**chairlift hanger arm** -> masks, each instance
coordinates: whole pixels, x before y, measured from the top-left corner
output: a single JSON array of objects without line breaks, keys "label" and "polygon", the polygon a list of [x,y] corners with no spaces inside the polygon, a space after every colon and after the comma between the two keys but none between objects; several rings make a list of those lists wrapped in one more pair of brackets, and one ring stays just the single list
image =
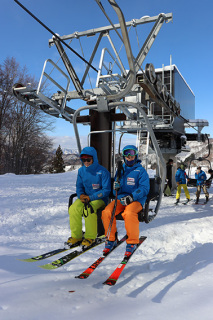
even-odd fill
[{"label": "chairlift hanger arm", "polygon": [[108,0],[111,5],[115,11],[118,17],[121,29],[122,35],[123,40],[127,57],[129,66],[129,78],[126,87],[122,91],[115,94],[107,95],[106,98],[108,101],[111,100],[119,100],[125,96],[127,94],[128,94],[135,82],[136,77],[135,68],[133,60],[133,56],[130,43],[126,25],[124,16],[122,12],[122,11],[118,5],[115,0]]},{"label": "chairlift hanger arm", "polygon": [[[113,23],[106,13],[100,1],[101,0],[95,0],[98,5],[108,20],[115,31],[119,37],[122,42],[123,42],[123,39],[115,27]],[[110,0],[108,0],[109,2],[110,4]]]}]

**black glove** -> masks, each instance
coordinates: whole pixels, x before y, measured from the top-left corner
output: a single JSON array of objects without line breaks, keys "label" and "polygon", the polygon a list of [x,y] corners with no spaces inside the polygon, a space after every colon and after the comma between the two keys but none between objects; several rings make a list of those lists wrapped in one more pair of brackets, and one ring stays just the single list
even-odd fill
[{"label": "black glove", "polygon": [[120,182],[118,181],[114,181],[113,185],[113,189],[116,191],[118,191],[120,188]]},{"label": "black glove", "polygon": [[135,201],[133,199],[133,196],[131,195],[127,195],[129,196],[126,196],[120,199],[121,204],[126,206],[127,204],[128,206],[131,202]]}]

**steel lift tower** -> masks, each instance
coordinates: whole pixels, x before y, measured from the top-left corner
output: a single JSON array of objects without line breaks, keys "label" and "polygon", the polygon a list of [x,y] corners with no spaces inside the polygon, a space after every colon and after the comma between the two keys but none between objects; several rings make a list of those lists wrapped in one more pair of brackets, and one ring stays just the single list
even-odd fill
[{"label": "steel lift tower", "polygon": [[[90,132],[87,143],[96,148],[98,154],[99,162],[109,170],[113,177],[115,168],[115,133],[119,132],[122,138],[124,133],[131,133],[137,135],[140,147],[145,143],[147,156],[150,149],[156,153],[157,167],[154,188],[157,193],[157,204],[154,211],[156,215],[159,208],[165,181],[165,161],[163,155],[167,153],[168,143],[177,153],[181,148],[181,137],[185,132],[185,124],[190,122],[181,115],[182,107],[172,94],[172,74],[170,70],[170,88],[165,80],[164,73],[156,71],[152,63],[146,64],[144,71],[142,65],[163,24],[172,21],[172,13],[166,14],[162,13],[153,17],[144,17],[126,22],[123,13],[115,0],[107,0],[118,16],[119,23],[113,23],[99,0],[95,0],[100,9],[109,21],[109,25],[81,32],[75,32],[69,35],[59,36],[49,29],[53,36],[49,41],[49,45],[57,49],[64,66],[65,71],[50,59],[45,61],[39,84],[37,89],[19,84],[15,84],[13,88],[14,95],[23,102],[36,108],[40,108],[46,113],[55,117],[61,117],[73,124],[79,153],[81,152],[81,144],[77,123],[90,124]],[[83,38],[95,37],[96,41],[88,61],[81,57],[84,62],[85,70],[81,80],[78,75],[66,52],[67,48],[73,50],[67,43]],[[139,47],[137,57],[133,56],[129,35],[131,29],[137,30],[137,26],[151,24],[153,25],[143,45]],[[41,92],[42,83],[47,80],[58,89],[49,98]],[[105,46],[102,50],[98,70],[92,65],[103,41],[107,39],[111,49]],[[95,87],[85,88],[85,81],[91,72],[97,72],[97,78]],[[63,86],[58,80],[53,78],[46,68],[51,65],[60,74],[59,78],[63,78]],[[67,106],[68,102],[80,99],[85,102],[85,106],[74,109]],[[125,50],[125,54],[121,54],[116,47],[115,35]],[[69,92],[70,80],[75,89]],[[168,142],[164,146],[164,152],[160,147],[160,143]],[[28,10],[15,0],[21,7],[35,18]],[[84,111],[88,111],[88,115],[80,115]]]}]

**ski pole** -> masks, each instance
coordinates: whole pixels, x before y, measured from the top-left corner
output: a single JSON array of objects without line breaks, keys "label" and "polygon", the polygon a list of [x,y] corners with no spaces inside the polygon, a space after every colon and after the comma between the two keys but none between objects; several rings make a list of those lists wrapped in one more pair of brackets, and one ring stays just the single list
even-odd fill
[{"label": "ski pole", "polygon": [[107,238],[108,240],[111,232],[111,230],[112,226],[115,215],[115,213],[117,205],[117,189],[116,191],[115,202],[114,207],[112,212],[110,221],[106,236]]},{"label": "ski pole", "polygon": [[[111,217],[109,225],[106,236],[107,238],[108,240],[111,232],[111,230],[112,226],[115,215],[117,204],[117,191],[116,189],[116,193],[114,206]],[[117,169],[118,167],[116,180],[117,182],[119,181],[121,177],[121,173],[123,169],[122,161],[120,159],[117,163]]]}]

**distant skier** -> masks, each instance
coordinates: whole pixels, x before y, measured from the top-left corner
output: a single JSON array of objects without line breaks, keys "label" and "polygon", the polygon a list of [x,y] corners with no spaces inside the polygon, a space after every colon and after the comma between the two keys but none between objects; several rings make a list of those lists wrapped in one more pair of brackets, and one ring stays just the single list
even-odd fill
[{"label": "distant skier", "polygon": [[185,165],[183,164],[181,164],[179,168],[177,170],[175,177],[177,185],[176,201],[175,204],[178,204],[180,199],[181,192],[181,188],[183,188],[186,196],[187,202],[186,202],[187,204],[190,200],[190,196],[186,183],[186,179],[188,179],[188,175],[187,177],[185,170]]},{"label": "distant skier", "polygon": [[[97,235],[97,215],[96,213],[99,208],[105,207],[108,202],[108,197],[110,193],[111,189],[111,180],[110,173],[102,166],[98,162],[97,154],[96,150],[92,147],[85,147],[82,151],[80,155],[81,160],[83,165],[78,171],[76,186],[76,190],[78,198],[69,208],[70,226],[71,232],[71,236],[66,243],[74,244],[82,241],[82,245],[86,247],[91,245],[94,242]],[[85,232],[83,242],[82,239],[82,214],[85,219]]]},{"label": "distant skier", "polygon": [[166,166],[166,175],[167,183],[164,190],[164,196],[171,196],[172,184],[172,176],[173,160],[171,159],[169,159]]},{"label": "distant skier", "polygon": [[[117,179],[118,171],[116,172],[114,184],[113,183],[114,195],[115,195],[117,190],[117,204],[115,212],[115,216],[123,211],[122,216],[125,222],[125,226],[128,237],[126,241],[127,243],[125,255],[130,255],[135,250],[136,246],[139,242],[139,225],[138,214],[142,209],[146,200],[150,188],[149,177],[146,171],[142,166],[138,157],[138,149],[132,145],[127,145],[122,151],[124,162],[119,181]],[[107,240],[102,254],[106,254],[114,248],[117,244],[116,233],[116,219],[114,218],[108,241]],[[111,217],[115,203],[114,199],[102,212],[102,219],[105,230],[105,235],[107,235]]]},{"label": "distant skier", "polygon": [[195,174],[195,179],[197,180],[197,184],[196,199],[196,205],[199,201],[200,194],[201,192],[201,188],[202,188],[204,193],[206,197],[206,203],[209,199],[209,194],[206,187],[206,182],[207,178],[205,172],[201,170],[201,166],[197,167],[197,170]]}]

